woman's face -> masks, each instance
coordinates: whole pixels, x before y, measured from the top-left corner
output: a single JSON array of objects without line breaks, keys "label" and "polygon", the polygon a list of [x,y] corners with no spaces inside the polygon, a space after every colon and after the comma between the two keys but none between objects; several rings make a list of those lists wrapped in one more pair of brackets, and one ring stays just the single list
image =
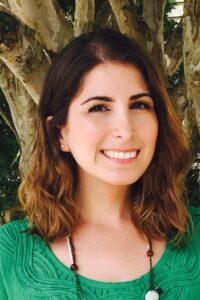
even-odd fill
[{"label": "woman's face", "polygon": [[137,181],[143,174],[148,167],[154,154],[158,131],[158,124],[153,101],[150,96],[148,88],[139,70],[132,65],[112,62],[107,62],[99,65],[92,69],[85,77],[83,86],[70,105],[69,109],[67,122],[61,129],[61,138],[60,142],[63,146],[62,150],[71,152],[78,166],[80,180],[91,182],[91,180],[119,186],[129,185]]}]

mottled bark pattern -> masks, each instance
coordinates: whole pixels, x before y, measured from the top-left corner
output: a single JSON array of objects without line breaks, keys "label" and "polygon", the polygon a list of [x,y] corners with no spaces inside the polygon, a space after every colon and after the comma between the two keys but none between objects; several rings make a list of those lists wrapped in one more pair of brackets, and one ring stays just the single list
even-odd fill
[{"label": "mottled bark pattern", "polygon": [[49,62],[43,50],[38,42],[34,39],[35,33],[30,29],[22,24],[12,13],[2,7],[0,13],[1,20],[5,20],[5,23],[0,23],[0,59],[5,63],[15,76],[19,79],[36,103],[38,103],[39,97],[41,90],[42,84],[49,66]]},{"label": "mottled bark pattern", "polygon": [[56,0],[27,0],[22,0],[18,1],[14,0],[8,0],[10,8],[15,15],[25,24],[36,32],[35,39],[39,41],[43,48],[56,52],[64,47],[69,41],[73,36],[73,29],[72,25],[66,19]]},{"label": "mottled bark pattern", "polygon": [[118,24],[119,28],[121,32],[126,34],[130,37],[135,39],[140,43],[144,43],[143,36],[143,30],[142,23],[139,18],[137,14],[136,9],[132,1],[130,0],[124,0],[118,1],[112,0],[108,0],[112,9]]},{"label": "mottled bark pattern", "polygon": [[182,27],[182,19],[169,38],[165,45],[165,53],[166,73],[169,77],[173,76],[174,72],[176,72],[178,68],[181,64],[183,61],[183,52]]},{"label": "mottled bark pattern", "polygon": [[185,79],[187,90],[187,98],[190,103],[193,107],[195,111],[196,119],[200,133],[200,0],[186,0],[184,10],[184,29],[183,40],[184,42],[183,47],[184,59]]},{"label": "mottled bark pattern", "polygon": [[163,26],[163,19],[166,0],[154,1],[148,0],[144,0],[143,3],[143,16],[145,23],[147,26],[147,28],[145,36],[146,43],[149,50],[152,54],[152,58],[154,59],[155,63],[155,65],[157,65],[159,72],[162,77],[164,83],[165,81],[165,76],[164,55],[164,47]]},{"label": "mottled bark pattern", "polygon": [[34,126],[34,122],[37,106],[22,84],[7,67],[4,63],[0,63],[0,86],[7,100],[11,113],[16,132],[17,132],[19,143],[20,141],[21,154],[20,165],[24,165],[21,169],[25,174],[28,170],[28,164],[31,148],[31,143],[33,136]]},{"label": "mottled bark pattern", "polygon": [[94,17],[95,13],[95,1],[93,0],[76,0],[75,18],[74,27],[74,36],[78,36],[81,34],[92,30],[93,26]]}]

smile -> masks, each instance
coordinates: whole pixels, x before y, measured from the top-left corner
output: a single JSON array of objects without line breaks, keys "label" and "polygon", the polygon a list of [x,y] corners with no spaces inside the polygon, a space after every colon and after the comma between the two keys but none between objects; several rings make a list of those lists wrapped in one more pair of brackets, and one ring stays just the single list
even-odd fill
[{"label": "smile", "polygon": [[103,150],[102,153],[106,156],[110,158],[125,160],[129,159],[134,158],[136,157],[139,151],[138,150],[130,151],[124,152],[126,151],[121,152],[123,151],[107,150]]}]

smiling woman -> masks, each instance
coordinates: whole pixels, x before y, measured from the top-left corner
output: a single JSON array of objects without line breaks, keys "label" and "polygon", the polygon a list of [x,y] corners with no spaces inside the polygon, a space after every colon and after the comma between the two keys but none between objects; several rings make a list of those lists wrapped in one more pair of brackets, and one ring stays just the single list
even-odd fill
[{"label": "smiling woman", "polygon": [[107,299],[174,300],[197,300],[200,292],[200,210],[189,207],[184,194],[184,181],[185,171],[190,157],[188,143],[166,91],[149,59],[140,46],[121,33],[106,29],[85,34],[71,41],[56,57],[46,79],[41,97],[36,120],[36,131],[30,172],[19,187],[19,196],[27,216],[25,220],[12,222],[1,227],[0,234],[0,282],[1,300],[70,299],[78,300]]},{"label": "smiling woman", "polygon": [[[140,71],[136,67],[116,62],[105,62],[96,66],[86,75],[82,84],[82,89],[74,98],[69,108],[67,122],[59,128],[61,133],[60,142],[63,146],[62,150],[72,153],[75,160],[78,164],[79,183],[80,187],[93,185],[106,184],[112,184],[117,188],[127,190],[127,185],[131,184],[137,181],[145,171],[150,163],[154,154],[158,129],[157,119],[152,100],[147,86]],[[116,76],[116,74],[121,74],[121,76]]]}]

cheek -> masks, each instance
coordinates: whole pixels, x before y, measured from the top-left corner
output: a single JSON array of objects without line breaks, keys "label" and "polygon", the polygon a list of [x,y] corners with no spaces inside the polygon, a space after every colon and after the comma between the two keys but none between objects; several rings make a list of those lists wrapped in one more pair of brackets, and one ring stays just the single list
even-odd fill
[{"label": "cheek", "polygon": [[105,134],[106,127],[104,123],[102,127],[101,122],[89,120],[83,120],[77,119],[79,120],[74,120],[74,125],[69,132],[68,138],[69,137],[70,144],[77,144],[83,148],[84,146],[92,148],[98,145]]},{"label": "cheek", "polygon": [[146,118],[145,122],[143,119],[140,123],[138,119],[138,132],[141,138],[143,139],[144,143],[152,144],[152,147],[156,142],[158,134],[158,122],[156,116],[152,116],[148,118]]}]

